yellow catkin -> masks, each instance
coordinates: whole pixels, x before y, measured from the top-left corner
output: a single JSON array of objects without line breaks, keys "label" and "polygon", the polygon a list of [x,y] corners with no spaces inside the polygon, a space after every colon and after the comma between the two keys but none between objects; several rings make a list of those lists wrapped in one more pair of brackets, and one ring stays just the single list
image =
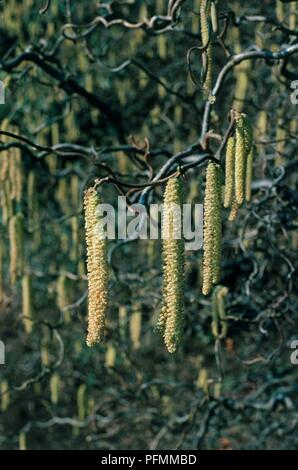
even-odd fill
[{"label": "yellow catkin", "polygon": [[106,314],[108,302],[108,271],[106,245],[106,240],[103,236],[102,227],[100,220],[96,214],[96,210],[99,203],[99,198],[95,189],[91,188],[85,192],[84,200],[87,253],[88,289],[88,326],[87,345],[92,346],[101,340],[104,328]]},{"label": "yellow catkin", "polygon": [[72,243],[70,255],[70,259],[73,261],[77,261],[78,257],[79,243],[79,221],[77,216],[73,216],[70,221],[71,225],[72,241]]},{"label": "yellow catkin", "polygon": [[63,273],[59,275],[57,282],[57,305],[58,307],[63,313],[65,323],[69,323],[70,319],[70,312],[68,308],[67,310],[67,306],[71,304],[71,282],[69,278],[64,274]]},{"label": "yellow catkin", "polygon": [[7,381],[6,380],[2,380],[0,383],[0,408],[2,412],[5,412],[8,408],[10,403],[10,399],[9,386]]},{"label": "yellow catkin", "polygon": [[23,190],[23,168],[22,157],[20,149],[16,149],[15,154],[15,198],[18,203],[22,202],[21,201]]},{"label": "yellow catkin", "polygon": [[[9,150],[4,150],[0,152],[0,181],[4,181],[6,178],[8,174],[9,162]],[[9,121],[5,118],[1,123],[0,129],[3,131],[7,131],[9,128]],[[8,141],[8,137],[4,135],[1,135],[1,142],[5,145]]]},{"label": "yellow catkin", "polygon": [[32,280],[30,274],[25,274],[22,279],[22,308],[24,329],[27,334],[31,333],[33,326],[33,322],[32,322],[34,315],[33,297]]},{"label": "yellow catkin", "polygon": [[71,192],[71,200],[72,208],[75,212],[76,211],[79,205],[80,191],[80,183],[78,175],[75,174],[71,176],[70,184]]},{"label": "yellow catkin", "polygon": [[37,185],[36,174],[35,172],[31,170],[28,175],[27,192],[28,215],[28,221],[30,229],[32,229],[37,225],[39,216],[38,215],[38,206],[37,189]]},{"label": "yellow catkin", "polygon": [[50,364],[49,349],[47,343],[45,342],[41,349],[41,361],[42,365],[46,367],[47,366]]},{"label": "yellow catkin", "polygon": [[206,393],[208,392],[208,372],[206,368],[201,368],[203,369],[200,369],[196,382],[197,387],[202,390]]},{"label": "yellow catkin", "polygon": [[123,339],[127,338],[126,337],[127,318],[127,311],[126,307],[121,305],[119,308],[118,313],[119,330],[120,336]]},{"label": "yellow catkin", "polygon": [[256,129],[256,133],[258,138],[263,140],[266,134],[268,118],[268,114],[267,110],[261,110],[258,115]]},{"label": "yellow catkin", "polygon": [[1,184],[2,188],[1,200],[2,216],[2,223],[3,225],[7,225],[8,220],[10,219],[13,213],[13,207],[12,200],[10,196],[10,182],[11,181],[7,180]]},{"label": "yellow catkin", "polygon": [[227,324],[225,310],[225,297],[227,296],[228,290],[225,286],[217,286],[213,293],[212,298],[212,317],[213,317],[211,326],[213,335],[217,338],[222,339],[226,337],[227,333]]},{"label": "yellow catkin", "polygon": [[228,140],[226,149],[225,172],[225,180],[224,203],[225,208],[231,207],[233,198],[234,190],[234,174],[235,152],[235,138],[231,136]]},{"label": "yellow catkin", "polygon": [[157,36],[157,48],[158,56],[162,59],[166,59],[167,57],[167,40],[165,34],[161,34]]},{"label": "yellow catkin", "polygon": [[134,350],[138,350],[140,348],[141,342],[140,343],[141,337],[142,318],[141,311],[141,306],[137,304],[134,308],[134,312],[131,314],[129,324],[130,340],[131,338],[132,347]]},{"label": "yellow catkin", "polygon": [[251,198],[251,189],[253,173],[253,164],[254,150],[253,146],[252,146],[249,153],[247,157],[246,170],[246,179],[245,192],[245,196],[246,202],[250,202]]},{"label": "yellow catkin", "polygon": [[77,401],[78,417],[80,421],[82,421],[86,418],[87,404],[87,399],[86,394],[87,388],[85,384],[81,384],[78,388],[77,393]]},{"label": "yellow catkin", "polygon": [[54,406],[55,405],[59,402],[60,392],[61,383],[60,385],[60,379],[59,375],[55,372],[56,373],[53,373],[50,379],[50,390],[51,402]]},{"label": "yellow catkin", "polygon": [[215,34],[218,32],[218,25],[217,12],[216,5],[215,1],[211,1],[210,15],[211,19],[212,29]]},{"label": "yellow catkin", "polygon": [[236,119],[236,131],[235,154],[235,192],[236,200],[238,205],[242,205],[244,199],[245,181],[246,162],[247,146],[246,138],[244,128],[244,122],[243,115],[237,112]]},{"label": "yellow catkin", "polygon": [[[9,163],[9,151],[7,150],[2,150],[0,154],[0,180],[1,182],[5,181],[6,178],[8,173]],[[1,136],[1,140],[5,143],[5,137],[7,136]]]},{"label": "yellow catkin", "polygon": [[221,199],[220,166],[213,162],[209,162],[207,169],[205,194],[204,205],[204,224],[203,267],[203,284],[202,291],[204,295],[208,295],[212,287],[212,284],[219,282],[220,276],[221,252]]},{"label": "yellow catkin", "polygon": [[53,145],[57,145],[59,142],[59,124],[60,123],[56,122],[51,125],[51,144]]},{"label": "yellow catkin", "polygon": [[106,351],[105,358],[105,367],[109,368],[113,368],[115,366],[116,358],[116,347],[111,344],[109,344]]},{"label": "yellow catkin", "polygon": [[19,435],[19,450],[27,450],[26,439],[26,434],[24,432],[20,432]]},{"label": "yellow catkin", "polygon": [[15,284],[18,276],[22,274],[23,270],[24,260],[24,250],[23,229],[24,217],[22,213],[18,213],[12,217],[9,222],[9,231],[10,253],[10,275],[11,283]]},{"label": "yellow catkin", "polygon": [[247,115],[243,114],[243,122],[244,134],[246,149],[246,157],[247,157],[251,149],[253,142],[253,130]]},{"label": "yellow catkin", "polygon": [[169,352],[174,353],[182,337],[184,318],[184,266],[185,262],[184,257],[184,241],[182,231],[183,224],[182,215],[182,207],[184,199],[183,187],[180,178],[175,177],[168,180],[164,194],[163,227],[163,303],[158,322],[158,329],[163,332],[166,346]]},{"label": "yellow catkin", "polygon": [[212,274],[212,280],[213,284],[217,284],[220,280],[221,274],[221,265],[222,243],[222,231],[221,208],[221,174],[221,170],[218,165],[216,168],[216,180],[217,196],[214,202],[214,224],[213,247],[213,251]]},{"label": "yellow catkin", "polygon": [[200,12],[201,34],[202,44],[204,47],[207,46],[205,53],[207,58],[207,70],[205,74],[203,85],[203,89],[206,95],[208,96],[211,90],[212,86],[212,60],[213,56],[212,47],[209,29],[210,5],[210,0],[201,0],[200,5]]}]

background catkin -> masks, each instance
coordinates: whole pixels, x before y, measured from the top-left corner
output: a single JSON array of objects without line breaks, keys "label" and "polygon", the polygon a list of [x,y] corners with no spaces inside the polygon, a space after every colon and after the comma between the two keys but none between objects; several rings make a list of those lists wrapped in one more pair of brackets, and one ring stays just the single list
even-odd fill
[{"label": "background catkin", "polygon": [[17,213],[10,219],[9,224],[9,232],[10,254],[10,279],[12,284],[15,284],[18,276],[22,274],[24,265],[24,242],[23,231],[24,217],[22,213]]},{"label": "background catkin", "polygon": [[235,149],[235,138],[231,136],[228,140],[226,149],[225,172],[225,180],[224,203],[225,208],[231,207],[233,201],[234,189],[234,171]]},{"label": "background catkin", "polygon": [[163,304],[158,323],[158,328],[163,332],[165,344],[170,353],[174,353],[182,337],[184,317],[184,242],[182,232],[183,221],[182,220],[182,208],[184,197],[182,183],[179,177],[175,177],[168,180],[164,194],[163,227]]},{"label": "background catkin", "polygon": [[217,338],[221,339],[226,337],[228,329],[226,318],[225,307],[225,298],[228,293],[228,289],[224,286],[217,286],[214,290],[212,296],[212,317],[213,317],[211,326],[213,335]]},{"label": "background catkin", "polygon": [[22,304],[23,322],[25,331],[28,335],[32,332],[33,326],[34,308],[33,303],[33,295],[32,280],[30,274],[25,274],[22,279]]},{"label": "background catkin", "polygon": [[88,283],[88,324],[87,345],[92,346],[101,340],[103,332],[108,302],[108,269],[106,247],[106,240],[103,236],[102,226],[99,218],[95,212],[100,201],[95,188],[89,188],[85,193],[84,199],[85,217],[86,242],[87,246],[87,261]]},{"label": "background catkin", "polygon": [[139,304],[135,304],[137,305],[134,305],[132,314],[131,314],[129,323],[130,339],[132,344],[132,348],[135,350],[139,349],[141,345],[141,334],[142,322],[141,305]]},{"label": "background catkin", "polygon": [[209,162],[207,169],[204,205],[204,219],[203,272],[203,284],[202,291],[204,295],[208,295],[212,287],[212,284],[218,282],[220,277],[221,243],[221,195],[220,172],[220,166],[213,162]]}]

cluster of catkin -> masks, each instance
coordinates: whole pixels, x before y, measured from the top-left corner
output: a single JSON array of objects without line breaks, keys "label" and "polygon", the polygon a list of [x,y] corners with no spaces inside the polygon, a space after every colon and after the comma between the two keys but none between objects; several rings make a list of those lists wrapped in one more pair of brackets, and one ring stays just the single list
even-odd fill
[{"label": "cluster of catkin", "polygon": [[[230,208],[229,221],[235,220],[239,208],[245,200],[249,203],[251,196],[252,168],[253,168],[253,134],[251,126],[246,115],[236,111],[232,112],[235,123],[235,135],[231,135],[228,139],[226,147],[225,178],[224,199],[223,204],[225,208]],[[212,288],[213,284],[217,284],[220,280],[221,248],[221,234],[222,228],[221,207],[222,201],[221,170],[220,165],[214,162],[209,162],[207,169],[204,208],[204,242],[203,265],[203,284],[202,291],[204,295],[208,295]]]},{"label": "cluster of catkin", "polygon": [[[33,289],[31,275],[28,271],[25,253],[25,219],[23,211],[24,201],[28,209],[28,224],[30,228],[30,217],[37,214],[33,202],[36,198],[36,192],[35,187],[32,183],[35,178],[35,174],[32,170],[29,174],[27,186],[27,200],[25,201],[23,188],[25,180],[21,149],[15,144],[10,146],[10,137],[3,134],[1,137],[1,141],[4,145],[0,153],[0,189],[1,229],[7,227],[9,243],[9,274],[11,287],[15,288],[19,280],[21,280],[22,298],[22,308],[24,329],[27,334],[31,333],[33,326],[34,307],[33,302]],[[6,262],[2,245],[0,252],[0,302],[4,299],[5,295],[4,277],[3,272]],[[18,127],[11,124],[8,119],[4,119],[1,123],[1,131],[8,131],[14,134],[19,134]]]},{"label": "cluster of catkin", "polygon": [[174,353],[182,337],[184,317],[184,242],[182,234],[182,226],[183,222],[182,213],[182,208],[184,197],[181,178],[177,177],[173,177],[168,180],[164,194],[163,219],[163,303],[158,322],[158,330],[163,333],[165,344],[169,352]]},{"label": "cluster of catkin", "polygon": [[235,122],[235,135],[229,137],[227,144],[226,151],[225,180],[224,203],[224,208],[231,208],[229,219],[231,221],[235,220],[239,207],[243,204],[244,199],[249,203],[251,196],[251,189],[253,162],[253,136],[252,129],[247,117],[244,113],[240,113],[233,111]]},{"label": "cluster of catkin", "polygon": [[85,224],[87,251],[88,292],[88,332],[86,341],[88,346],[93,346],[101,340],[103,334],[108,301],[108,272],[107,253],[106,240],[104,237],[102,225],[97,213],[98,204],[100,203],[99,196],[94,188],[89,188],[85,193],[84,199],[85,219]]},{"label": "cluster of catkin", "polygon": [[[169,352],[174,353],[182,337],[184,318],[184,282],[185,272],[184,241],[182,233],[184,193],[181,179],[178,174],[168,179],[164,194],[162,233],[163,237],[163,302],[158,321],[158,329],[163,335],[165,344]],[[85,192],[84,202],[87,249],[88,289],[89,293],[88,322],[88,332],[87,343],[90,347],[101,340],[107,307],[108,287],[108,271],[106,253],[106,241],[103,236],[102,228],[96,211],[99,200],[97,193],[93,187]],[[235,136],[229,136],[226,148],[224,207],[231,208],[230,221],[234,218],[236,212],[245,199],[249,202],[251,189],[253,148],[252,139],[252,129],[245,114],[232,111],[235,123]],[[220,164],[214,161],[210,161],[207,166],[204,205],[204,241],[203,264],[203,284],[202,291],[204,295],[208,295],[212,289],[213,285],[219,283],[222,245],[222,216],[221,212],[222,204],[222,172]],[[227,294],[226,287],[219,287],[214,290],[213,303],[213,320],[212,329],[215,336],[222,339],[226,334],[226,324],[224,310],[224,298]]]}]

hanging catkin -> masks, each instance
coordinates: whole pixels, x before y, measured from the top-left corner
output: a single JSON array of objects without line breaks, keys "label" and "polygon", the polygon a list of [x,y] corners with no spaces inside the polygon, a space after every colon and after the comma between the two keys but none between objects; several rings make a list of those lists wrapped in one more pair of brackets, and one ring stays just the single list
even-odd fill
[{"label": "hanging catkin", "polygon": [[225,172],[225,180],[224,203],[225,208],[231,207],[233,199],[234,191],[234,172],[235,150],[235,138],[231,136],[228,140],[226,149]]},{"label": "hanging catkin", "polygon": [[251,188],[253,172],[253,159],[254,149],[252,145],[251,148],[247,157],[246,168],[246,179],[245,192],[245,196],[246,202],[250,202],[251,198]]},{"label": "hanging catkin", "polygon": [[33,229],[37,224],[39,216],[38,213],[38,201],[37,182],[36,173],[32,170],[28,174],[27,193],[28,216],[28,222],[30,229]]},{"label": "hanging catkin", "polygon": [[214,224],[213,247],[213,251],[212,274],[212,280],[213,284],[217,284],[220,280],[221,274],[221,265],[222,243],[222,231],[221,208],[222,203],[221,198],[221,171],[220,166],[217,166],[215,171],[216,179],[217,197],[214,202]]},{"label": "hanging catkin", "polygon": [[9,222],[9,231],[10,253],[10,275],[11,283],[15,284],[18,276],[22,274],[23,270],[24,260],[24,250],[23,229],[24,217],[22,213],[18,213],[12,217]]},{"label": "hanging catkin", "polygon": [[206,95],[208,96],[211,90],[212,86],[212,58],[213,54],[212,51],[212,47],[209,28],[210,8],[210,0],[201,0],[200,5],[200,14],[201,32],[202,46],[206,49],[203,54],[205,54],[206,60],[206,66],[207,68],[205,72],[204,72],[203,89]]},{"label": "hanging catkin", "polygon": [[212,287],[212,284],[218,282],[220,278],[221,245],[221,195],[220,172],[220,166],[213,162],[209,162],[207,169],[205,194],[204,205],[204,242],[203,265],[203,286],[202,291],[204,295],[208,295]]},{"label": "hanging catkin", "polygon": [[87,345],[92,346],[101,340],[104,328],[108,299],[108,271],[106,247],[106,241],[103,237],[102,225],[96,213],[96,210],[99,203],[99,198],[95,189],[90,187],[85,193],[84,199],[85,217],[86,242],[87,246],[87,260],[88,282],[88,326]]},{"label": "hanging catkin", "polygon": [[184,242],[182,234],[182,208],[184,197],[182,183],[179,177],[172,177],[167,183],[164,195],[163,220],[163,304],[158,322],[158,329],[163,332],[165,344],[169,352],[174,353],[181,339],[183,330],[184,312]]},{"label": "hanging catkin", "polygon": [[238,205],[242,205],[244,199],[245,183],[246,160],[247,150],[247,142],[244,129],[245,127],[244,121],[243,114],[237,113],[236,116],[236,132],[235,155],[235,192],[236,200]]}]

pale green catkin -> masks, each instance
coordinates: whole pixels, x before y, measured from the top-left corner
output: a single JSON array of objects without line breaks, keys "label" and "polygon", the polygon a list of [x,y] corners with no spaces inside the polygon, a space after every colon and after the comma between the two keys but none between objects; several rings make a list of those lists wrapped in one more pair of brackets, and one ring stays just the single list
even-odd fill
[{"label": "pale green catkin", "polygon": [[23,233],[24,217],[22,213],[18,213],[9,219],[9,232],[10,254],[10,275],[11,283],[15,284],[17,277],[21,275],[23,271],[24,263],[24,238]]},{"label": "pale green catkin", "polygon": [[246,202],[250,202],[251,198],[251,189],[253,174],[253,165],[254,149],[252,145],[251,148],[247,158],[246,169],[246,179],[245,192],[245,196]]},{"label": "pale green catkin", "polygon": [[235,152],[235,138],[231,136],[228,140],[226,149],[225,172],[225,180],[224,203],[225,208],[231,207],[233,199],[234,191],[234,174]]},{"label": "pale green catkin", "polygon": [[208,295],[211,290],[213,283],[218,283],[220,276],[221,250],[221,229],[222,225],[221,218],[221,195],[220,172],[220,166],[213,162],[209,162],[207,169],[205,194],[204,203],[204,234],[203,257],[203,284],[202,291],[204,295]]},{"label": "pale green catkin", "polygon": [[244,199],[245,185],[246,158],[247,152],[247,140],[245,135],[243,114],[237,113],[236,118],[236,132],[235,155],[235,192],[236,200],[238,205],[242,205]]},{"label": "pale green catkin", "polygon": [[[246,171],[250,169],[251,161],[247,161],[252,158],[250,154],[251,150],[253,146],[253,132],[252,127],[249,121],[247,116],[243,113],[234,112],[236,124],[235,164],[235,196],[238,206],[241,206],[243,202],[246,195],[247,186]],[[248,192],[248,197],[250,197],[249,190]],[[247,178],[251,177],[249,174]]]},{"label": "pale green catkin", "polygon": [[245,140],[246,148],[246,155],[247,157],[249,153],[253,144],[253,130],[250,122],[247,116],[248,115],[243,114],[243,124]]},{"label": "pale green catkin", "polygon": [[60,392],[61,384],[59,375],[55,372],[56,373],[53,373],[50,379],[50,386],[51,402],[54,406],[55,405],[59,402],[60,395]]},{"label": "pale green catkin", "polygon": [[184,250],[184,241],[182,231],[183,224],[182,215],[182,208],[184,197],[182,183],[180,177],[173,177],[168,180],[165,191],[164,196],[163,227],[163,305],[160,314],[158,325],[159,330],[163,331],[165,344],[170,353],[174,353],[182,337],[184,318],[184,279],[185,275],[184,271],[185,267]]},{"label": "pale green catkin", "polygon": [[99,342],[102,338],[105,324],[105,319],[108,303],[108,272],[107,253],[106,240],[103,236],[103,228],[96,212],[97,207],[100,202],[96,190],[90,187],[85,193],[84,200],[87,253],[88,289],[88,333],[86,342],[88,346],[92,346]]},{"label": "pale green catkin", "polygon": [[200,12],[201,34],[202,44],[204,47],[207,46],[205,53],[207,57],[207,69],[204,80],[203,85],[203,89],[206,95],[208,96],[211,90],[212,86],[212,64],[213,54],[211,41],[209,29],[210,7],[210,0],[201,0],[200,5]]}]

